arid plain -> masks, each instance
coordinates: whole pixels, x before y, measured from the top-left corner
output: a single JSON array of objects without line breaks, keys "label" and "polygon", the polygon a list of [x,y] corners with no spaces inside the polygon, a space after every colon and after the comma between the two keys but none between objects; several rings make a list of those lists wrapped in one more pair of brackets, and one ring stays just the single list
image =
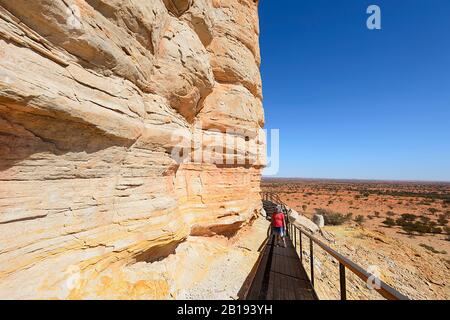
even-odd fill
[{"label": "arid plain", "polygon": [[[330,241],[330,245],[364,267],[374,266],[378,268],[382,279],[413,298],[432,299],[450,298],[449,278],[450,264],[450,183],[343,180],[285,179],[265,179],[262,183],[262,191],[277,193],[288,206],[307,217],[312,219],[316,212],[324,216],[326,225],[323,229]],[[318,294],[325,298],[334,298],[338,291],[332,288],[338,283],[333,265],[323,256],[322,265],[317,267],[323,271]],[[355,286],[365,286],[356,281]],[[368,292],[366,298],[373,296]],[[308,253],[308,248],[304,248],[304,252]]]}]

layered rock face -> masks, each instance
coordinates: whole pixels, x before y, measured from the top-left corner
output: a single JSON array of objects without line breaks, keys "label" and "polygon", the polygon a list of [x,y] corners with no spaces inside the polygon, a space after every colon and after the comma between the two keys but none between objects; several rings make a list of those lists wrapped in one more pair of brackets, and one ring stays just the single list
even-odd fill
[{"label": "layered rock face", "polygon": [[[260,175],[264,160],[263,117],[258,38],[257,0],[13,0],[0,0],[0,298],[58,298],[83,297],[101,297],[108,286],[114,291],[114,281],[100,283],[102,290],[91,284],[100,274],[162,259],[171,253],[189,237],[222,235],[229,237],[250,223],[261,209],[260,192]],[[140,279],[128,280],[129,290],[141,290],[146,298],[170,298],[167,279],[155,277],[142,283]]]}]

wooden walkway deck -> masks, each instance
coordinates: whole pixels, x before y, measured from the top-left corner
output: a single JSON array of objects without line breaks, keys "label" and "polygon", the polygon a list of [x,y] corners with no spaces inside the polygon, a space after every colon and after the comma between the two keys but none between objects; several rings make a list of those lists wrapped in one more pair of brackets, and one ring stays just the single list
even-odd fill
[{"label": "wooden walkway deck", "polygon": [[261,256],[259,265],[245,300],[318,300],[317,296],[303,267],[290,239],[286,237],[287,248],[279,247],[274,245],[273,235],[270,235]]}]

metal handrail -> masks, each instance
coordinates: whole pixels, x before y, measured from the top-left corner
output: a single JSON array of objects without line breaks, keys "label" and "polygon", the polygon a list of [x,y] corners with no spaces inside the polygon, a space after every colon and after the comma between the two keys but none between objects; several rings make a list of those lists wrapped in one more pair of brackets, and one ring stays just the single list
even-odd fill
[{"label": "metal handrail", "polygon": [[[358,265],[349,259],[328,246],[311,234],[303,230],[299,227],[292,223],[287,218],[287,234],[292,240],[292,233],[294,240],[294,248],[297,248],[297,230],[299,235],[299,242],[300,260],[303,266],[303,257],[302,234],[309,238],[310,246],[310,264],[311,276],[310,281],[314,289],[314,244],[316,244],[339,262],[339,268],[340,286],[341,300],[345,300],[347,299],[345,270],[348,269],[361,279],[366,282],[375,276]],[[380,283],[373,287],[380,295],[389,300],[409,300],[409,298],[379,279],[377,279]],[[266,192],[266,200],[280,200],[278,195],[274,197],[272,193],[268,198]],[[287,206],[281,201],[279,202],[286,208]]]},{"label": "metal handrail", "polygon": [[[342,300],[346,300],[346,281],[345,272],[346,268],[353,272],[357,276],[365,282],[374,277],[374,275],[370,273],[349,259],[328,246],[311,234],[303,230],[294,224],[289,222],[289,223],[294,229],[294,234],[298,230],[300,239],[303,234],[310,239],[310,243],[311,281],[314,288],[314,263],[313,244],[315,243],[339,262],[341,298]],[[377,279],[380,283],[373,287],[380,295],[389,300],[409,300],[409,298],[379,279]],[[302,252],[302,241],[300,241],[300,252]],[[301,263],[303,264],[302,254],[301,256]]]}]

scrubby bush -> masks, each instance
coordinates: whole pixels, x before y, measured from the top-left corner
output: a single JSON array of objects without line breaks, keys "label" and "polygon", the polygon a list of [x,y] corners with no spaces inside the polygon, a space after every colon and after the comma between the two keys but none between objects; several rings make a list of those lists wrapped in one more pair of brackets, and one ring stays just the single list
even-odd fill
[{"label": "scrubby bush", "polygon": [[365,217],[361,215],[359,215],[355,217],[354,221],[359,224],[361,225],[365,220]]},{"label": "scrubby bush", "polygon": [[386,212],[387,216],[391,217],[396,215],[395,214],[393,211],[388,211]]},{"label": "scrubby bush", "polygon": [[396,222],[395,224],[395,220],[390,217],[387,217],[382,223],[389,227],[395,226]]},{"label": "scrubby bush", "polygon": [[400,226],[403,226],[408,225],[412,223],[416,220],[417,216],[413,214],[402,214],[401,217],[396,220],[396,224]]},{"label": "scrubby bush", "polygon": [[305,205],[302,205],[303,212],[304,211],[306,211],[307,207],[308,206],[304,204]]},{"label": "scrubby bush", "polygon": [[409,230],[412,232],[416,232],[420,234],[432,233],[433,229],[431,226],[421,222],[418,221],[414,223],[406,226],[406,230],[405,231],[405,226],[404,228],[405,232],[407,230]]},{"label": "scrubby bush", "polygon": [[449,220],[447,218],[449,217],[445,214],[440,214],[437,221],[439,225],[444,226],[446,226],[448,224]]},{"label": "scrubby bush", "polygon": [[438,227],[433,227],[431,233],[436,234],[442,234],[443,231],[442,228]]},{"label": "scrubby bush", "polygon": [[409,234],[417,233],[420,234],[424,234],[428,233],[433,234],[438,234],[442,233],[442,228],[439,227],[435,221],[431,221],[431,219],[425,216],[420,216],[420,221],[416,221],[417,216],[412,214],[402,214],[400,218],[394,222],[399,226],[401,226],[404,231]]},{"label": "scrubby bush", "polygon": [[422,222],[426,224],[430,223],[431,219],[429,217],[423,216],[421,216],[419,217]]},{"label": "scrubby bush", "polygon": [[446,226],[445,228],[444,226],[444,232],[446,233],[447,237],[447,241],[450,241],[450,227]]},{"label": "scrubby bush", "polygon": [[417,227],[414,221],[418,217],[412,214],[402,214],[401,217],[396,220],[396,224],[399,226],[401,226],[404,231],[409,234],[413,234]]},{"label": "scrubby bush", "polygon": [[437,213],[439,210],[435,208],[431,207],[433,208],[428,208],[428,211],[433,214]]},{"label": "scrubby bush", "polygon": [[346,215],[341,213],[321,208],[317,208],[318,209],[315,209],[316,213],[323,216],[325,224],[328,225],[341,225],[351,219],[352,214],[350,213]]}]

